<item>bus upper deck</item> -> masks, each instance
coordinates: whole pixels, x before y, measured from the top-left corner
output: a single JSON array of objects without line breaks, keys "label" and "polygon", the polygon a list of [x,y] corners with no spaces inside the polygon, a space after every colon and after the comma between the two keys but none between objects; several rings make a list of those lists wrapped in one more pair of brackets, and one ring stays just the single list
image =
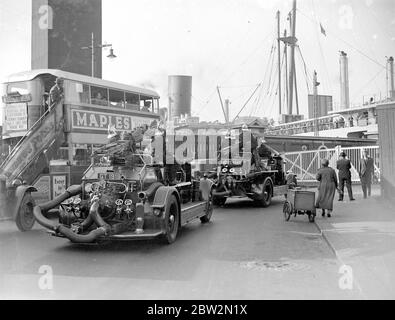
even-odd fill
[{"label": "bus upper deck", "polygon": [[113,125],[116,129],[128,131],[137,126],[143,125],[159,119],[159,95],[155,91],[117,83],[105,80],[71,73],[58,70],[42,69],[18,73],[9,76],[3,85],[5,94],[2,98],[3,122],[3,143],[7,153],[47,110],[49,103],[47,96],[57,77],[62,79],[64,94],[65,129],[73,136],[75,131],[79,133],[79,138],[74,137],[75,143],[80,144],[96,144],[105,137],[108,126]]},{"label": "bus upper deck", "polygon": [[[7,186],[15,188],[23,182],[38,189],[37,196],[45,200],[55,197],[61,190],[81,179],[81,175],[91,163],[91,155],[107,142],[108,128],[129,132],[139,127],[150,126],[154,121],[159,122],[159,95],[155,91],[57,70],[44,69],[20,73],[9,76],[4,83],[4,94],[1,100],[1,106],[3,113],[3,149],[8,153],[0,168],[1,179],[6,181]],[[62,78],[63,99],[49,108],[47,97],[57,78]],[[51,163],[64,164],[51,166]]]}]

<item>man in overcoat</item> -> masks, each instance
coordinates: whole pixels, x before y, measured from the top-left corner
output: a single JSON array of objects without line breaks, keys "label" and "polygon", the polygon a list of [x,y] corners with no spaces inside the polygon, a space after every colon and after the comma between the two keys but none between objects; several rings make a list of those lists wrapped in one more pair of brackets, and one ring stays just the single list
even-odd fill
[{"label": "man in overcoat", "polygon": [[370,157],[367,151],[368,150],[364,150],[362,156],[362,158],[359,165],[359,170],[358,170],[361,183],[363,192],[363,198],[366,200],[367,196],[371,196],[371,190],[372,178],[374,171],[374,162],[373,158]]},{"label": "man in overcoat", "polygon": [[337,165],[339,180],[339,201],[343,201],[344,191],[344,184],[346,184],[347,189],[350,200],[351,201],[355,200],[353,197],[353,195],[351,183],[351,164],[350,160],[346,158],[346,155],[344,151],[340,153],[340,157],[338,161],[337,160]]}]

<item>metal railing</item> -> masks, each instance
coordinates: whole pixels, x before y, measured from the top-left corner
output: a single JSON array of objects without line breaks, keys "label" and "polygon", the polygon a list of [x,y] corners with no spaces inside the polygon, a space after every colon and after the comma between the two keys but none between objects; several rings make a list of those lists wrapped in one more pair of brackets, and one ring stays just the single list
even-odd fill
[{"label": "metal railing", "polygon": [[316,174],[321,166],[321,159],[329,159],[329,166],[333,168],[337,171],[336,167],[336,163],[340,156],[340,152],[344,151],[351,162],[352,168],[351,167],[352,181],[356,183],[360,181],[358,170],[362,157],[363,150],[367,150],[369,155],[374,159],[374,182],[380,182],[379,146],[348,147],[344,148],[340,146],[329,149],[323,146],[316,150],[284,153],[283,155],[285,162],[285,170],[289,170],[296,174],[299,181],[310,182],[316,182]]}]

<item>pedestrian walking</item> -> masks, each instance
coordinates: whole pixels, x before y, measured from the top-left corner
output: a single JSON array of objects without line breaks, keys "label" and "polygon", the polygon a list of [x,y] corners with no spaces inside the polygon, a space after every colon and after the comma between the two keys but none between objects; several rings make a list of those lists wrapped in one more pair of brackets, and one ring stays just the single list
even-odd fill
[{"label": "pedestrian walking", "polygon": [[371,190],[372,178],[374,171],[374,162],[373,158],[370,157],[367,150],[365,149],[362,154],[362,158],[359,165],[359,170],[358,170],[362,188],[363,194],[363,198],[366,200],[367,196],[371,196]]},{"label": "pedestrian walking", "polygon": [[339,171],[338,176],[339,174],[339,197],[338,201],[343,201],[344,193],[344,184],[346,184],[347,190],[350,201],[356,200],[353,197],[351,177],[351,164],[350,160],[346,158],[346,156],[345,152],[341,152],[340,154],[340,158],[337,162],[337,168]]},{"label": "pedestrian walking", "polygon": [[315,178],[319,181],[318,192],[318,196],[316,202],[316,208],[322,208],[322,216],[325,217],[325,210],[327,210],[327,217],[331,217],[333,209],[333,202],[337,187],[338,187],[338,182],[335,170],[329,166],[329,162],[327,159],[323,159],[321,162],[322,167],[319,170]]}]

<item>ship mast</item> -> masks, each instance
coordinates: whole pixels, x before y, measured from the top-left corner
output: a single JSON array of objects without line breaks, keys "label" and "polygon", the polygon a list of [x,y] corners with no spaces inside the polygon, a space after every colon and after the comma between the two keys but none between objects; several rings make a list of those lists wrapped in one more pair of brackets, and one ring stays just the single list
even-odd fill
[{"label": "ship mast", "polygon": [[291,21],[290,20],[291,26],[290,47],[290,60],[289,77],[288,82],[289,80],[288,91],[288,114],[291,115],[293,110],[293,90],[295,79],[295,47],[296,41],[297,41],[295,37],[296,29],[296,0],[293,0],[292,16],[290,17]]},{"label": "ship mast", "polygon": [[281,91],[281,60],[280,43],[281,45],[280,38],[280,12],[278,9],[276,17],[277,19],[277,34],[278,56],[278,87],[279,107],[279,114],[280,116],[282,112],[281,103],[281,96],[282,98]]}]

